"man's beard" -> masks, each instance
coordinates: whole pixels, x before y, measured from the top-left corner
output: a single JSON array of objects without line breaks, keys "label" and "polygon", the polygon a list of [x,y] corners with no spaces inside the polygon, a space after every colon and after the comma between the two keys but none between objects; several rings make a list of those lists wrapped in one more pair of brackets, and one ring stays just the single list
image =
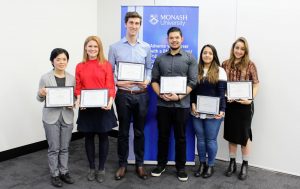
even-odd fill
[{"label": "man's beard", "polygon": [[174,48],[170,46],[170,48],[172,51],[176,51],[176,50],[180,49],[181,46]]}]

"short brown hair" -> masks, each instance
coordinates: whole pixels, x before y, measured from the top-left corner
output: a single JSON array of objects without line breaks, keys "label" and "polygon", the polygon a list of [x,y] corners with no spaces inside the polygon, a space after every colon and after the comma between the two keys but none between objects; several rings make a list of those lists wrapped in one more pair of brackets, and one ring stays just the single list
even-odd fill
[{"label": "short brown hair", "polygon": [[142,23],[142,19],[141,15],[137,12],[133,11],[134,12],[127,12],[125,16],[125,24],[128,22],[129,18],[139,18],[140,20],[140,26]]}]

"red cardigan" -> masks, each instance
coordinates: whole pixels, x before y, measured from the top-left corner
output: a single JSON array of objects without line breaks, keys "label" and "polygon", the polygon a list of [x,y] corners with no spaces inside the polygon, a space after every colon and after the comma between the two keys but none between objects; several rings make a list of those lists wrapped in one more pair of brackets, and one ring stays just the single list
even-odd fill
[{"label": "red cardigan", "polygon": [[100,64],[98,60],[88,60],[87,62],[83,62],[78,64],[76,67],[76,72],[75,76],[76,80],[75,94],[76,96],[80,95],[81,89],[92,89],[107,88],[109,91],[109,97],[113,97],[114,98],[116,93],[114,81],[114,78],[111,64],[107,61],[104,61],[106,62]]}]

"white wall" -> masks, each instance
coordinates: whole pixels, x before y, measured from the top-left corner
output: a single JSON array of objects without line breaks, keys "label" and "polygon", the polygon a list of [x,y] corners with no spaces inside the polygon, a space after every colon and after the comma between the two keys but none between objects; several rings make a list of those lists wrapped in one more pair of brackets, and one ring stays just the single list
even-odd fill
[{"label": "white wall", "polygon": [[257,62],[260,75],[261,85],[260,92],[256,101],[256,111],[254,117],[253,130],[254,134],[253,151],[253,164],[266,168],[298,175],[300,175],[300,165],[298,158],[300,154],[300,144],[299,139],[300,129],[298,121],[299,106],[300,104],[298,98],[300,96],[299,83],[297,76],[300,66],[300,58],[298,55],[300,47],[300,27],[299,23],[300,13],[300,2],[295,0],[283,1],[275,1],[269,0],[261,1],[257,0],[238,2],[237,23],[237,35],[243,35],[248,38],[251,50],[253,61]]},{"label": "white wall", "polygon": [[0,113],[0,152],[17,147],[40,141],[45,139],[41,118],[41,112],[42,104],[35,99],[39,81],[41,75],[52,69],[49,59],[51,50],[57,47],[61,47],[67,49],[70,55],[69,65],[67,70],[73,74],[76,64],[81,60],[82,56],[83,43],[86,37],[92,34],[97,35],[97,0],[90,0],[87,2],[79,0],[48,0],[44,1],[34,0],[0,0],[0,22],[1,26],[0,43],[0,48],[1,58],[0,65],[1,69],[0,78],[1,83],[0,102],[1,106]]},{"label": "white wall", "polygon": [[[99,2],[98,25],[99,35],[102,39],[107,53],[108,46],[114,42],[120,40],[120,22],[124,22],[120,17],[120,10],[121,5],[140,5],[195,6],[199,6],[199,51],[205,43],[210,43],[216,46],[221,60],[225,60],[229,56],[230,48],[235,39],[240,36],[245,36],[249,41],[251,58],[256,64],[259,72],[260,86],[260,90],[255,101],[255,112],[252,125],[253,131],[253,148],[249,164],[259,167],[292,174],[296,175],[300,175],[300,165],[297,160],[300,155],[300,143],[298,139],[300,132],[299,122],[297,123],[300,104],[298,98],[300,94],[296,75],[300,68],[300,58],[297,53],[300,48],[300,28],[298,19],[300,18],[300,3],[296,0],[283,1],[281,0],[253,0],[249,1],[229,0],[224,1],[218,0],[154,0],[150,1],[128,0],[108,0]],[[223,138],[223,126],[218,137],[219,147],[218,158],[228,160],[227,143]]]},{"label": "white wall", "polygon": [[[98,33],[103,41],[106,53],[110,44],[120,39],[120,25],[123,21],[120,17],[120,5],[162,5],[199,6],[199,50],[206,42],[216,45],[221,61],[228,57],[232,42],[242,34],[249,40],[251,57],[258,67],[261,88],[255,102],[255,113],[253,121],[253,148],[250,163],[255,166],[292,174],[300,176],[300,165],[297,160],[300,155],[300,143],[298,139],[300,131],[297,121],[300,104],[298,98],[299,94],[297,74],[300,67],[300,58],[298,54],[300,43],[298,18],[300,18],[300,6],[297,0],[282,1],[282,0],[247,1],[229,0],[225,1],[217,0],[129,0],[108,0],[104,1],[91,0],[87,2],[79,0],[51,0],[46,1],[30,0],[25,1],[17,0],[1,0],[0,5],[0,15],[1,33],[0,37],[1,69],[0,79],[1,83],[0,102],[0,152],[17,147],[40,141],[45,139],[41,119],[41,104],[35,100],[39,78],[44,73],[51,69],[49,58],[50,51],[56,47],[62,47],[67,49],[71,57],[68,68],[69,72],[74,73],[74,68],[81,58],[83,41],[89,35]],[[222,138],[223,132],[222,127],[218,138],[219,144],[218,159],[227,159],[228,154],[226,141]]]}]

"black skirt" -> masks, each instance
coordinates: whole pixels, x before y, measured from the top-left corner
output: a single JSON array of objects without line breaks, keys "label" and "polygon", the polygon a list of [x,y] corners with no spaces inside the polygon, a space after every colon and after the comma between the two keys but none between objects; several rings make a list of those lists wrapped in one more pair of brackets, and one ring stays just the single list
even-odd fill
[{"label": "black skirt", "polygon": [[245,105],[235,102],[231,102],[233,103],[227,103],[226,107],[224,123],[224,139],[231,143],[238,144],[245,146],[246,146],[249,137],[252,142],[252,136],[251,125],[252,119],[254,112],[254,104],[252,103],[249,105]]},{"label": "black skirt", "polygon": [[83,132],[88,132],[103,133],[108,132],[112,130],[112,128],[117,126],[116,116],[115,116],[113,108],[110,110],[104,110],[100,108],[87,108],[83,110],[79,110],[77,122],[78,128],[77,126],[78,131]]}]

